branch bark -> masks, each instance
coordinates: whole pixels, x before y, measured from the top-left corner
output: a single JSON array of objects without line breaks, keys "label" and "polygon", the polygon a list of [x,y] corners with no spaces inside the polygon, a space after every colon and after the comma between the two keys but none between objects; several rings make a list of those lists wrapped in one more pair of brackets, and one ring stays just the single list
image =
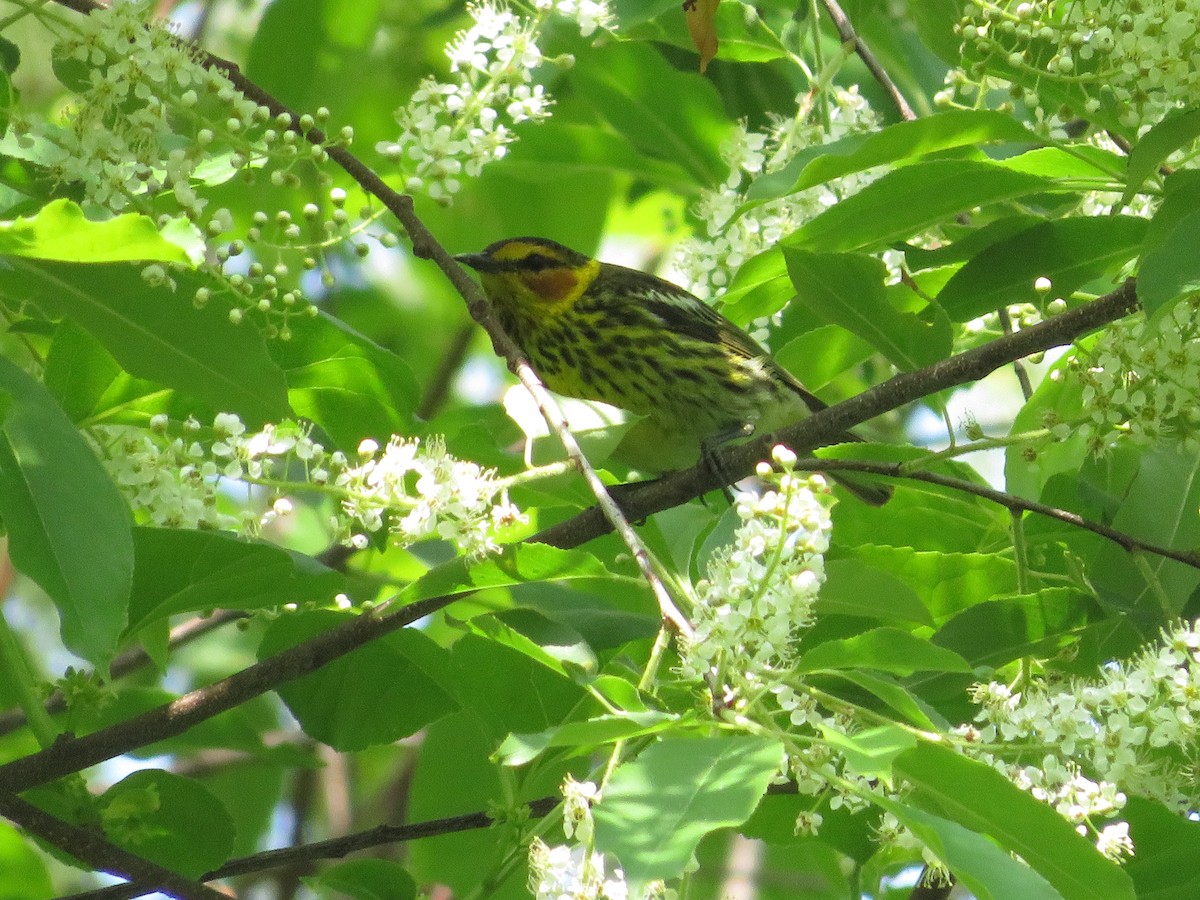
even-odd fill
[{"label": "branch bark", "polygon": [[140,893],[161,891],[180,900],[228,900],[226,895],[197,881],[180,875],[115,845],[96,832],[64,821],[55,817],[15,795],[0,792],[0,813],[13,822],[97,870],[136,882]]}]

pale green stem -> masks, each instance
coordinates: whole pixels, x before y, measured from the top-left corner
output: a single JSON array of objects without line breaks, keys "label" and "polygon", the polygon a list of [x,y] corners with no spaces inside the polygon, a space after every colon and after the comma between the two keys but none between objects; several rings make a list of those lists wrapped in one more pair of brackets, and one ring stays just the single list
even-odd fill
[{"label": "pale green stem", "polygon": [[45,749],[54,744],[60,733],[46,709],[24,651],[3,615],[0,611],[0,676],[10,687],[17,697],[18,703],[26,716],[26,720],[41,748]]},{"label": "pale green stem", "polygon": [[899,469],[903,474],[922,470],[941,460],[954,458],[977,451],[1007,447],[1044,439],[1052,436],[1050,429],[1036,429],[1000,438],[987,438],[966,444],[949,447],[944,450],[932,453],[918,459],[900,464]]},{"label": "pale green stem", "polygon": [[1157,574],[1151,567],[1146,555],[1142,552],[1135,550],[1130,550],[1130,555],[1137,569],[1146,581],[1149,588],[1157,600],[1163,613],[1169,618],[1173,618],[1178,615],[1178,611],[1174,608],[1170,597],[1166,592]]}]

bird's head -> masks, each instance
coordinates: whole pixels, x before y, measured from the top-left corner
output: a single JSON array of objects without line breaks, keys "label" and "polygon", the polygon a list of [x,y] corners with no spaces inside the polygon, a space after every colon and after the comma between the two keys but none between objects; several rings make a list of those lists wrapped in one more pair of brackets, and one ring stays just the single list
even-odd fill
[{"label": "bird's head", "polygon": [[493,301],[525,311],[545,311],[569,307],[587,288],[600,270],[600,262],[548,239],[533,237],[520,237],[502,240],[488,246],[482,252],[455,256],[456,260],[478,272],[485,291]]}]

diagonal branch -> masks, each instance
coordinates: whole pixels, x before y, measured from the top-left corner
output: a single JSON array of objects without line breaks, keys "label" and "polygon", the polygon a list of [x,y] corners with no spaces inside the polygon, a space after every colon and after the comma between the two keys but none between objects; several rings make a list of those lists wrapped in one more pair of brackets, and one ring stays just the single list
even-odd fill
[{"label": "diagonal branch", "polygon": [[50,747],[0,766],[0,792],[16,793],[81,770],[134,749],[185,733],[196,725],[319,668],[374,639],[386,635],[444,607],[462,594],[421,601],[384,615],[382,606],[210,685],[184,695],[168,703],[79,738],[63,738]]},{"label": "diagonal branch", "polygon": [[14,794],[0,793],[0,813],[22,828],[97,870],[137,882],[144,893],[159,890],[180,900],[228,900],[226,895],[195,880],[185,877],[113,844],[96,832],[58,819]]},{"label": "diagonal branch", "polygon": [[[980,379],[996,369],[1029,355],[1067,344],[1081,336],[1125,316],[1139,307],[1132,279],[1114,291],[1079,308],[916,371],[902,373],[854,397],[820,411],[789,427],[719,451],[718,466],[698,465],[653,481],[627,485],[619,494],[625,514],[634,521],[725,486],[727,480],[714,473],[715,468],[734,482],[750,475],[758,461],[769,458],[771,447],[781,442],[801,454],[816,447],[836,442],[839,435],[856,425],[928,395]],[[608,531],[603,519],[592,507],[537,534],[530,539],[560,547],[577,546]]]},{"label": "diagonal branch", "polygon": [[[381,825],[341,837],[261,852],[231,860],[202,878],[207,881],[251,874],[279,867],[309,864],[322,860],[343,858],[349,854],[379,846],[406,842],[423,838],[492,827],[498,822],[491,814],[481,811],[406,825]],[[125,884],[76,894],[60,900],[128,900],[148,892],[142,886]],[[529,802],[526,807],[531,818],[542,818],[561,802],[561,796],[546,796]]]},{"label": "diagonal branch", "polygon": [[826,10],[834,24],[844,45],[851,46],[875,79],[891,97],[902,118],[906,120],[915,120],[917,116],[891,77],[854,29],[852,24],[837,0],[823,0]]},{"label": "diagonal branch", "polygon": [[1128,552],[1143,552],[1173,560],[1195,568],[1200,568],[1200,552],[1192,550],[1178,550],[1143,540],[1070,511],[1039,502],[1025,499],[987,486],[934,472],[909,470],[906,463],[844,459],[811,459],[797,461],[796,468],[802,470],[863,472],[882,475],[895,479],[907,479],[945,487],[984,498],[1015,512],[1029,512],[1059,521],[1093,533],[1118,545]]}]

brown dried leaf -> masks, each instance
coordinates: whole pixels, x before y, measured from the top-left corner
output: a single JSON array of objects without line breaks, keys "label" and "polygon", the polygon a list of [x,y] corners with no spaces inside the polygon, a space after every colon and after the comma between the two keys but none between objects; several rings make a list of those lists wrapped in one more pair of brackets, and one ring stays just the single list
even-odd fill
[{"label": "brown dried leaf", "polygon": [[683,7],[688,28],[692,40],[700,55],[699,72],[704,73],[709,62],[715,57],[718,47],[718,40],[715,23],[715,13],[720,0],[685,0]]}]

